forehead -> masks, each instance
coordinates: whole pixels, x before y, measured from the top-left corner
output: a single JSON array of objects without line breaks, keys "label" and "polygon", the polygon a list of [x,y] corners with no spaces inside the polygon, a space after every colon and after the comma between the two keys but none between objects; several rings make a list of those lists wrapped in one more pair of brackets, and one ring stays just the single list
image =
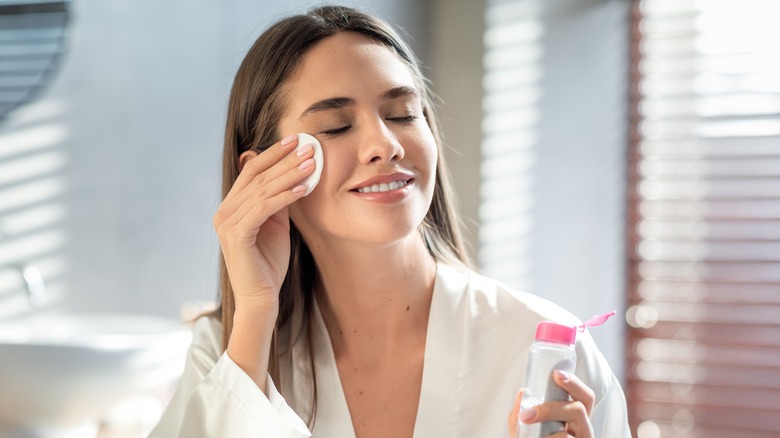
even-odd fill
[{"label": "forehead", "polygon": [[304,55],[295,73],[285,85],[289,111],[321,99],[334,97],[367,98],[373,95],[377,96],[391,88],[405,86],[417,88],[417,84],[409,66],[398,54],[381,44],[363,35],[354,32],[342,31],[319,42]]}]

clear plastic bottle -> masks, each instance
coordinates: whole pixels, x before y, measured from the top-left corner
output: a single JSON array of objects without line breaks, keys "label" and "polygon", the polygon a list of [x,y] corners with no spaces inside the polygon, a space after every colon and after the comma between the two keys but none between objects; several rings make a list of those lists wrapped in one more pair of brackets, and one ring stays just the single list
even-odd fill
[{"label": "clear plastic bottle", "polygon": [[[521,403],[521,412],[542,403],[549,401],[565,401],[570,399],[568,393],[558,386],[553,379],[553,371],[559,369],[573,374],[576,363],[576,353],[574,347],[578,328],[547,321],[543,321],[537,324],[535,342],[531,345],[528,361],[525,389]],[[541,438],[565,430],[565,423],[554,421],[530,424],[525,424],[519,421],[517,438]]]}]

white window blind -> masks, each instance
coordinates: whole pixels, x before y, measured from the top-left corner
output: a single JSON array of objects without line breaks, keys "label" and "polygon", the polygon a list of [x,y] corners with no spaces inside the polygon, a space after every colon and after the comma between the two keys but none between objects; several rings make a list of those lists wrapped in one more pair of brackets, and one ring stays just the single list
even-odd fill
[{"label": "white window blind", "polygon": [[483,133],[481,174],[482,174],[479,241],[479,263],[487,275],[500,279],[518,288],[529,290],[532,286],[530,273],[532,266],[530,244],[533,228],[533,169],[537,159],[539,109],[542,47],[540,41],[545,29],[540,18],[542,8],[537,1],[491,1],[487,4],[484,67]]},{"label": "white window blind", "polygon": [[780,24],[780,2],[772,0],[643,0],[634,2],[632,33],[632,120],[629,171],[629,285],[628,396],[632,426],[638,438],[675,437],[722,437],[759,438],[780,436]]},{"label": "white window blind", "polygon": [[[625,1],[541,0],[487,0],[485,14],[481,184],[480,195],[479,261],[482,272],[515,288],[525,290],[562,305],[582,319],[614,309],[625,310],[625,251],[626,161],[628,122],[629,21],[630,3]],[[622,378],[625,364],[624,326],[618,321],[605,330],[594,331],[594,337],[616,374]]]}]

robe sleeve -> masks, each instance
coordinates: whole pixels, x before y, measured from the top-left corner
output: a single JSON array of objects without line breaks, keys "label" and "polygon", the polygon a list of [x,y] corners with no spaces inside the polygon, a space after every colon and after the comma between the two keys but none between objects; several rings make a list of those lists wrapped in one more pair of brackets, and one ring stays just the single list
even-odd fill
[{"label": "robe sleeve", "polygon": [[[625,397],[619,381],[588,331],[577,334],[576,349],[577,357],[575,375],[594,391],[595,402],[590,418],[595,438],[631,438]],[[555,321],[573,326],[579,326],[582,322],[572,314],[561,307],[538,296],[507,289],[502,285],[499,289],[501,299],[497,301],[503,313],[498,317],[508,325],[501,329],[502,333],[509,333],[513,337],[508,341],[517,348],[509,354],[521,359],[517,362],[510,362],[510,370],[526,370],[528,350],[532,344],[537,323],[542,320]],[[497,345],[498,340],[490,345]]]},{"label": "robe sleeve", "polygon": [[596,437],[631,438],[631,433],[627,420],[626,403],[624,395],[619,383],[613,374],[605,392],[600,400],[598,400],[591,413],[591,422]]},{"label": "robe sleeve", "polygon": [[235,364],[226,353],[220,352],[219,323],[209,318],[201,318],[195,325],[192,344],[189,351],[184,371],[172,398],[159,423],[149,436],[153,438],[185,437],[189,438],[210,437],[307,438],[311,435],[304,422],[289,406],[274,384],[271,378],[267,376],[267,396],[242,369]]},{"label": "robe sleeve", "polygon": [[596,395],[596,402],[592,410],[590,420],[596,437],[623,438],[632,438],[628,422],[626,399],[620,384],[605,358],[597,348],[595,343],[588,332],[578,334],[577,346],[578,350],[577,370],[576,374],[588,385],[593,389]]}]

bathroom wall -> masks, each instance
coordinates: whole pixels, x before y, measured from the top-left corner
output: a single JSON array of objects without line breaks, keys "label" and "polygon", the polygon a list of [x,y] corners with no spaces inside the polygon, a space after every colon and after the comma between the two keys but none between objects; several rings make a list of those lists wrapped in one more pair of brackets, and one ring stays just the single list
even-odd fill
[{"label": "bathroom wall", "polygon": [[[531,291],[563,305],[582,319],[614,309],[619,313],[605,327],[590,331],[617,375],[622,376],[624,363],[624,254],[625,154],[627,142],[629,2],[621,0],[488,0],[466,1],[433,0],[432,4],[431,73],[434,88],[442,101],[440,116],[450,150],[448,158],[460,198],[464,224],[468,227],[470,245],[480,257],[482,270],[518,288]],[[514,54],[518,58],[529,55],[528,62],[506,59],[505,64],[528,67],[513,74],[518,81],[525,74],[535,79],[517,95],[516,115],[508,123],[523,127],[504,149],[520,155],[523,164],[508,172],[508,180],[522,182],[514,187],[498,187],[512,197],[500,218],[480,214],[480,187],[483,179],[491,176],[484,166],[474,165],[482,160],[483,118],[485,81],[483,68],[485,23],[475,19],[487,6],[495,9],[496,20],[514,23],[521,33],[532,28],[536,37],[514,36],[519,39],[528,38],[529,46]],[[485,257],[489,249],[479,239],[488,222],[499,218],[513,224],[496,237],[502,246],[499,257]],[[507,163],[514,159],[507,154],[497,160]],[[495,114],[507,122],[507,112]]]},{"label": "bathroom wall", "polygon": [[[72,3],[74,8],[68,52],[53,84],[38,101],[14,113],[0,125],[0,169],[10,169],[0,183],[0,318],[33,311],[24,298],[20,271],[25,264],[38,267],[47,283],[48,299],[34,311],[65,309],[139,312],[178,317],[184,302],[216,300],[218,245],[210,220],[220,201],[220,157],[226,104],[233,76],[246,50],[267,25],[286,14],[304,11],[319,1],[224,0],[216,1],[84,0]],[[422,30],[426,20],[425,2],[372,0],[340,2],[360,6],[404,27],[413,37],[412,45],[424,56],[426,45]]]},{"label": "bathroom wall", "polygon": [[544,96],[541,101],[540,137],[537,149],[540,158],[533,174],[537,184],[533,244],[534,263],[533,288],[577,313],[583,319],[615,309],[619,313],[608,325],[590,331],[619,377],[623,375],[625,320],[623,316],[625,297],[625,248],[626,156],[628,136],[629,10],[632,3],[620,0],[557,0],[547,2],[548,31],[544,39],[549,51],[544,60],[546,74],[542,82]]},{"label": "bathroom wall", "polygon": [[[219,160],[226,103],[232,78],[245,50],[268,24],[286,13],[304,10],[315,2],[227,0],[218,1],[85,0],[74,2],[75,11],[68,53],[54,83],[39,101],[13,114],[0,129],[0,318],[31,311],[23,295],[23,284],[16,268],[31,263],[43,272],[50,298],[37,311],[61,309],[139,312],[177,317],[185,302],[212,301],[216,298],[218,247],[210,220],[219,202]],[[516,284],[566,305],[582,318],[613,308],[623,308],[623,161],[626,106],[627,2],[612,0],[548,0],[543,42],[545,49],[536,164],[533,170],[533,231],[520,245],[528,245],[533,265],[523,282]],[[406,28],[442,102],[440,116],[450,148],[448,155],[474,254],[478,248],[481,122],[484,8],[488,1],[413,0],[393,1],[347,1],[367,8]],[[619,373],[623,358],[622,320],[593,333],[610,362]]]}]

